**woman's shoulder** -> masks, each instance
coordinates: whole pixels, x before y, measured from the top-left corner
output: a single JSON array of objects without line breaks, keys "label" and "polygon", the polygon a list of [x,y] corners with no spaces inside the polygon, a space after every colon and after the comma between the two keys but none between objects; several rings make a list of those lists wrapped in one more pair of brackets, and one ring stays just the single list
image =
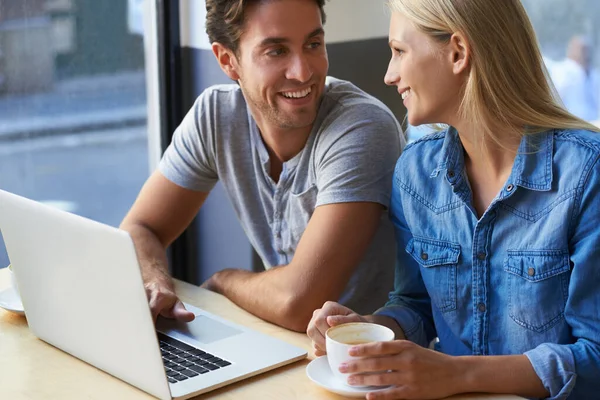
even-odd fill
[{"label": "woman's shoulder", "polygon": [[563,129],[554,131],[554,136],[557,146],[567,145],[574,151],[578,151],[585,150],[595,152],[600,152],[600,133],[594,131],[582,129]]},{"label": "woman's shoulder", "polygon": [[444,129],[427,134],[415,140],[408,143],[403,152],[418,152],[421,150],[427,150],[441,148],[443,145],[445,137],[447,133],[448,129]]},{"label": "woman's shoulder", "polygon": [[447,134],[447,130],[444,130],[428,134],[407,144],[396,164],[396,173],[400,172],[408,179],[417,179],[423,175],[428,176],[437,168],[440,162],[441,156],[444,146],[445,139]]}]

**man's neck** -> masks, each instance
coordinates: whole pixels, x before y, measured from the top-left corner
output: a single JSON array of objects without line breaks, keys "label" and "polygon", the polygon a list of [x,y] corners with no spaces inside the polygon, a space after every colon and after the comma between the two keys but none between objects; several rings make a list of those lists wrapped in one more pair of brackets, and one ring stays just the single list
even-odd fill
[{"label": "man's neck", "polygon": [[277,183],[283,168],[283,164],[291,159],[303,150],[312,130],[312,125],[296,129],[284,129],[271,126],[268,124],[262,124],[257,121],[257,125],[262,139],[270,158],[270,176]]},{"label": "man's neck", "polygon": [[261,125],[257,124],[262,138],[271,158],[271,161],[278,161],[282,163],[288,161],[301,152],[305,145],[312,130],[312,125],[296,129],[284,129]]}]

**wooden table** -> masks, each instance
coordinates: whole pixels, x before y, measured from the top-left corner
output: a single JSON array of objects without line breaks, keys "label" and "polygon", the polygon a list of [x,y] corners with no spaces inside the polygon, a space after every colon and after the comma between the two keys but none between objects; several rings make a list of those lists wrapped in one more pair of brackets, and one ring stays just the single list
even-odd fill
[{"label": "wooden table", "polygon": [[[68,400],[72,399],[103,400],[107,399],[148,400],[153,397],[49,345],[33,336],[29,331],[25,317],[0,309],[0,399],[13,400]],[[272,399],[276,400],[301,399],[319,399],[332,400],[345,398],[321,389],[310,381],[305,374],[305,369],[312,358],[310,342],[306,335],[289,331],[261,320],[244,311],[222,296],[180,281],[176,281],[177,292],[182,300],[245,326],[278,338],[305,349],[309,352],[309,359],[301,361],[197,397],[204,399]],[[485,399],[504,400],[515,400],[521,398],[513,396],[483,395],[469,395],[451,398],[455,400],[462,399],[481,400]],[[0,269],[0,291],[10,284],[7,269]]]}]

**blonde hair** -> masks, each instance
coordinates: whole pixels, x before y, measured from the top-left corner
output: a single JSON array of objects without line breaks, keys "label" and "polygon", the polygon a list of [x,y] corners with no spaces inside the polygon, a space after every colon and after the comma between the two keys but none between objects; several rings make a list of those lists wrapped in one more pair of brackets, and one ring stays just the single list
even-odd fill
[{"label": "blonde hair", "polygon": [[476,139],[481,140],[487,136],[502,147],[503,137],[489,127],[494,123],[513,127],[515,135],[537,133],[551,129],[582,129],[600,131],[597,127],[574,116],[564,109],[549,81],[533,27],[520,0],[388,0],[390,8],[406,17],[420,30],[438,42],[447,43],[455,32],[459,32],[467,38],[471,54],[470,70],[459,109],[460,116],[474,122],[481,136]]}]

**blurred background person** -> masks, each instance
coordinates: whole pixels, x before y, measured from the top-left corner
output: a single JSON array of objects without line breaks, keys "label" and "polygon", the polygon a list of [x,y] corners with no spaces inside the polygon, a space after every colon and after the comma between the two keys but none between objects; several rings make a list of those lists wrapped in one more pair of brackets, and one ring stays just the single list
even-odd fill
[{"label": "blurred background person", "polygon": [[586,37],[577,35],[570,39],[567,49],[566,59],[562,61],[547,63],[551,78],[564,105],[571,113],[585,120],[599,122],[600,118],[600,73],[592,66],[593,54],[593,47],[591,41]]}]

